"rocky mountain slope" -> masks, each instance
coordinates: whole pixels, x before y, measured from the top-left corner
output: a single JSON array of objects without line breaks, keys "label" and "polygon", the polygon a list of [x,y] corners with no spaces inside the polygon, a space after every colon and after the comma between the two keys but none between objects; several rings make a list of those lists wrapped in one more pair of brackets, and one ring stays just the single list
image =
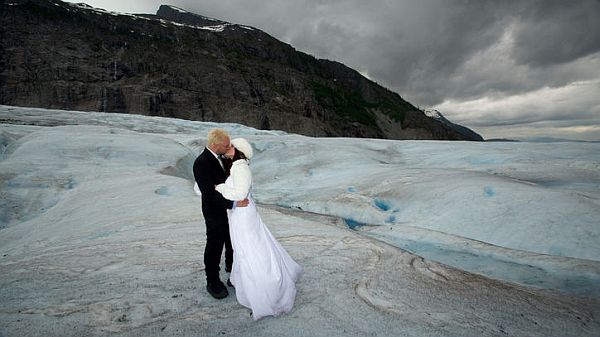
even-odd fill
[{"label": "rocky mountain slope", "polygon": [[301,52],[255,28],[225,22],[186,12],[172,6],[161,6],[156,15],[132,15],[108,12],[82,4],[72,4],[54,0],[2,0],[0,21],[0,104],[91,111],[121,112],[215,122],[235,122],[262,129],[275,129],[312,136],[329,136],[413,139],[480,140],[428,116],[395,93],[380,86],[340,63],[316,58]]}]

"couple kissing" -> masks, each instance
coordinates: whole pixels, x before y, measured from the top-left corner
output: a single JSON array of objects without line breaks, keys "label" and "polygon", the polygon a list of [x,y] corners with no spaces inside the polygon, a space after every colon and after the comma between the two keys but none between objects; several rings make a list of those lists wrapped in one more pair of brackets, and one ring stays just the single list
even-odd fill
[{"label": "couple kissing", "polygon": [[225,246],[225,271],[231,273],[227,284],[234,289],[237,301],[242,305],[250,309],[254,320],[267,316],[274,316],[291,311],[296,295],[296,283],[302,272],[302,267],[296,263],[279,243],[262,220],[251,195],[252,177],[250,162],[254,155],[252,145],[244,138],[231,139],[225,130],[216,128],[209,131],[206,148],[196,159],[193,166],[194,177],[202,198],[202,210],[206,227],[206,244],[204,254],[204,261],[208,293],[218,299],[226,298],[229,292],[219,277],[222,252]]}]

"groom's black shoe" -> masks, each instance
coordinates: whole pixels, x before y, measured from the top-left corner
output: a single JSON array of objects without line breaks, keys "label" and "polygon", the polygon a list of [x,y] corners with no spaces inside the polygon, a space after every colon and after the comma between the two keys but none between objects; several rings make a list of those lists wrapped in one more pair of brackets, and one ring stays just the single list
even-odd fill
[{"label": "groom's black shoe", "polygon": [[227,282],[226,282],[228,286],[235,288],[234,286],[231,282],[229,278],[228,278]]},{"label": "groom's black shoe", "polygon": [[212,296],[217,299],[221,299],[226,297],[228,296],[228,292],[226,288],[220,280],[215,280],[217,281],[209,282],[207,284],[207,290],[211,296]]}]

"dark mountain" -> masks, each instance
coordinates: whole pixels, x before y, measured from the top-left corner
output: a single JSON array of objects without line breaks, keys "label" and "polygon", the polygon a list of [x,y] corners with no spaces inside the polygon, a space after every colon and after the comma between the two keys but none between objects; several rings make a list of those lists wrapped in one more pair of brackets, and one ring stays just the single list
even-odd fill
[{"label": "dark mountain", "polygon": [[50,0],[2,0],[0,12],[0,104],[88,111],[121,112],[215,122],[235,122],[262,129],[276,129],[312,136],[333,136],[408,139],[476,139],[429,117],[395,93],[380,86],[338,62],[317,59],[299,51],[255,28],[229,23],[186,12],[171,6],[161,6],[157,14],[126,15],[96,9],[84,4],[73,4]]}]

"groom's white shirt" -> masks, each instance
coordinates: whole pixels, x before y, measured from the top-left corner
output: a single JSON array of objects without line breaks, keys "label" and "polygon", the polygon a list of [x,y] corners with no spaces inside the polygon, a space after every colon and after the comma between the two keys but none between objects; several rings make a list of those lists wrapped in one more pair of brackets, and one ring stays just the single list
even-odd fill
[{"label": "groom's white shirt", "polygon": [[246,160],[237,160],[232,165],[230,172],[230,174],[233,180],[233,186],[228,186],[224,184],[219,184],[214,188],[227,199],[237,201],[247,198],[252,182],[252,177],[248,161]]},{"label": "groom's white shirt", "polygon": [[210,149],[211,148],[206,147],[206,149],[208,149],[211,154],[212,152],[212,155],[216,158],[223,169],[224,169],[224,165],[222,161],[217,154]]}]

